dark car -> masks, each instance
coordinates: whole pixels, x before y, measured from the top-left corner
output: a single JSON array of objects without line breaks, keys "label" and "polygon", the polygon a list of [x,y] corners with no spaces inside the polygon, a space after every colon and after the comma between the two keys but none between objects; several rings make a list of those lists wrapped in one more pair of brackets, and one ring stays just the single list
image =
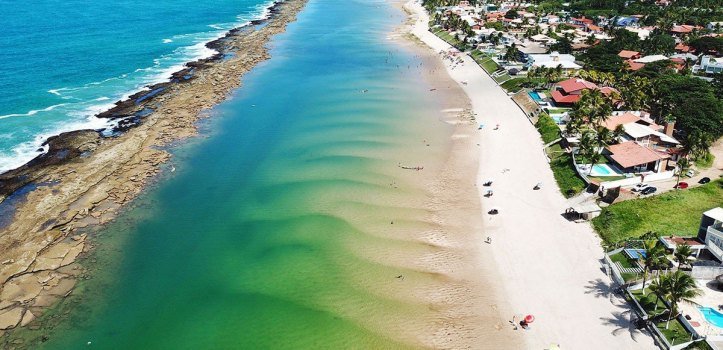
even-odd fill
[{"label": "dark car", "polygon": [[656,192],[658,188],[650,186],[642,190],[640,193],[644,195],[648,195]]},{"label": "dark car", "polygon": [[689,187],[689,184],[686,182],[682,182],[678,183],[675,187],[675,188],[680,189],[685,189]]},{"label": "dark car", "polygon": [[710,182],[712,180],[708,177],[704,177],[702,178],[697,182],[700,184],[706,184]]}]

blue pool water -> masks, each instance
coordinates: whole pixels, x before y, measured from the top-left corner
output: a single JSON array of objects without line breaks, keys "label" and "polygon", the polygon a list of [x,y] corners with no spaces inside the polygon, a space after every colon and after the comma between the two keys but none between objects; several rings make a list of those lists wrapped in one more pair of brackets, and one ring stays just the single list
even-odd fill
[{"label": "blue pool water", "polygon": [[716,325],[715,326],[723,328],[723,314],[709,307],[701,307],[699,309],[704,316],[706,320],[712,324]]},{"label": "blue pool water", "polygon": [[528,92],[528,94],[532,99],[539,103],[544,101],[543,100],[541,96],[540,96],[538,92],[534,91],[532,91]]},{"label": "blue pool water", "polygon": [[31,2],[0,0],[0,7],[4,12],[0,34],[0,88],[0,172],[14,168],[28,161],[38,154],[37,150],[44,139],[61,132],[86,128],[103,128],[107,123],[92,116],[106,109],[116,101],[149,84],[165,80],[185,62],[213,54],[203,44],[216,38],[228,30],[264,16],[270,0],[216,0],[209,2],[188,0],[124,1],[39,0]]},{"label": "blue pool water", "polygon": [[594,172],[600,175],[612,175],[614,174],[608,166],[599,164],[597,164],[593,166],[593,172]]},{"label": "blue pool water", "polygon": [[642,258],[646,256],[646,250],[644,249],[625,249],[625,253],[633,259],[638,259]]}]

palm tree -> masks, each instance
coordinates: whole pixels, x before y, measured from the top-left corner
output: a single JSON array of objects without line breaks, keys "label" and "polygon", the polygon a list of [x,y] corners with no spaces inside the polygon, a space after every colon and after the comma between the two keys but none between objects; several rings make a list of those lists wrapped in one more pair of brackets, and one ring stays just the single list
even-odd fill
[{"label": "palm tree", "polygon": [[665,297],[665,289],[663,285],[661,283],[661,278],[659,278],[654,280],[650,283],[649,290],[656,295],[656,299],[654,311],[657,311],[658,305],[658,303],[660,299]]},{"label": "palm tree", "polygon": [[688,258],[693,254],[692,249],[689,245],[685,244],[682,244],[677,246],[674,253],[674,257],[676,261],[677,263],[678,261],[678,270],[682,264],[686,263]]},{"label": "palm tree", "polygon": [[679,270],[674,272],[665,274],[660,277],[660,284],[663,291],[662,295],[667,298],[670,303],[671,308],[666,325],[666,329],[668,329],[671,319],[678,316],[679,314],[678,306],[680,302],[684,302],[695,303],[691,300],[702,294],[701,289],[696,285],[695,280],[689,275]]},{"label": "palm tree", "polygon": [[649,274],[653,269],[657,269],[661,265],[664,260],[664,251],[663,247],[659,244],[657,240],[649,240],[651,241],[646,241],[644,246],[646,253],[641,259],[644,265],[643,272],[643,283],[642,287],[643,291],[643,295],[645,292],[645,285]]},{"label": "palm tree", "polygon": [[584,90],[580,99],[575,106],[575,111],[587,119],[588,124],[593,126],[598,125],[607,120],[612,112],[612,104],[608,97],[603,94],[599,89],[591,89],[589,90]]},{"label": "palm tree", "polygon": [[589,174],[591,174],[593,167],[598,161],[600,156],[599,149],[599,145],[597,141],[597,135],[593,130],[587,129],[582,134],[580,138],[579,145],[579,149],[578,153],[586,160],[590,163],[590,167]]}]

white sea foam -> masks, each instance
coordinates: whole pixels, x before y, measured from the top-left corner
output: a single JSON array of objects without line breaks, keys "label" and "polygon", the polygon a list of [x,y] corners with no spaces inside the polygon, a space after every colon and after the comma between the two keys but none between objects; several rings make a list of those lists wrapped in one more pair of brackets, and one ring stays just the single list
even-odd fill
[{"label": "white sea foam", "polygon": [[236,23],[223,23],[208,25],[215,31],[174,35],[170,38],[162,40],[164,44],[191,38],[192,44],[175,49],[172,54],[162,56],[153,61],[154,65],[150,67],[136,69],[133,72],[76,87],[66,87],[48,90],[48,93],[67,99],[78,99],[72,93],[88,89],[95,89],[99,86],[118,80],[131,79],[136,82],[131,89],[112,97],[104,96],[82,102],[57,104],[38,110],[33,110],[23,113],[0,115],[0,119],[33,116],[38,113],[49,112],[59,107],[68,105],[75,108],[68,108],[67,115],[72,116],[74,120],[59,124],[50,132],[41,133],[35,136],[33,141],[24,142],[16,146],[8,153],[0,152],[0,173],[16,168],[26,163],[35,157],[47,151],[47,147],[41,146],[48,138],[62,133],[76,130],[113,128],[118,122],[94,117],[98,114],[111,108],[116,104],[104,102],[113,99],[124,100],[147,86],[168,81],[174,73],[184,68],[185,63],[213,56],[218,51],[205,47],[207,43],[222,37],[232,28],[247,26],[254,20],[263,20],[269,18],[271,14],[270,8],[275,1],[269,1],[254,8],[257,12],[256,16],[238,15]]},{"label": "white sea foam", "polygon": [[14,117],[28,117],[36,115],[38,113],[51,111],[59,107],[67,105],[67,103],[62,103],[60,104],[52,105],[42,109],[36,110],[31,110],[25,113],[17,113],[4,115],[0,115],[0,119],[4,119]]}]

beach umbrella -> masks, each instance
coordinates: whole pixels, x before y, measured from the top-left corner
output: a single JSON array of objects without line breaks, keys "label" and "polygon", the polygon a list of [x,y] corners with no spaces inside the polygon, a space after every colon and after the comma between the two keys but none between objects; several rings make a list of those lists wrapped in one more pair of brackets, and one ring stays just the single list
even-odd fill
[{"label": "beach umbrella", "polygon": [[526,315],[524,319],[525,323],[530,323],[534,322],[535,318],[533,315]]}]

